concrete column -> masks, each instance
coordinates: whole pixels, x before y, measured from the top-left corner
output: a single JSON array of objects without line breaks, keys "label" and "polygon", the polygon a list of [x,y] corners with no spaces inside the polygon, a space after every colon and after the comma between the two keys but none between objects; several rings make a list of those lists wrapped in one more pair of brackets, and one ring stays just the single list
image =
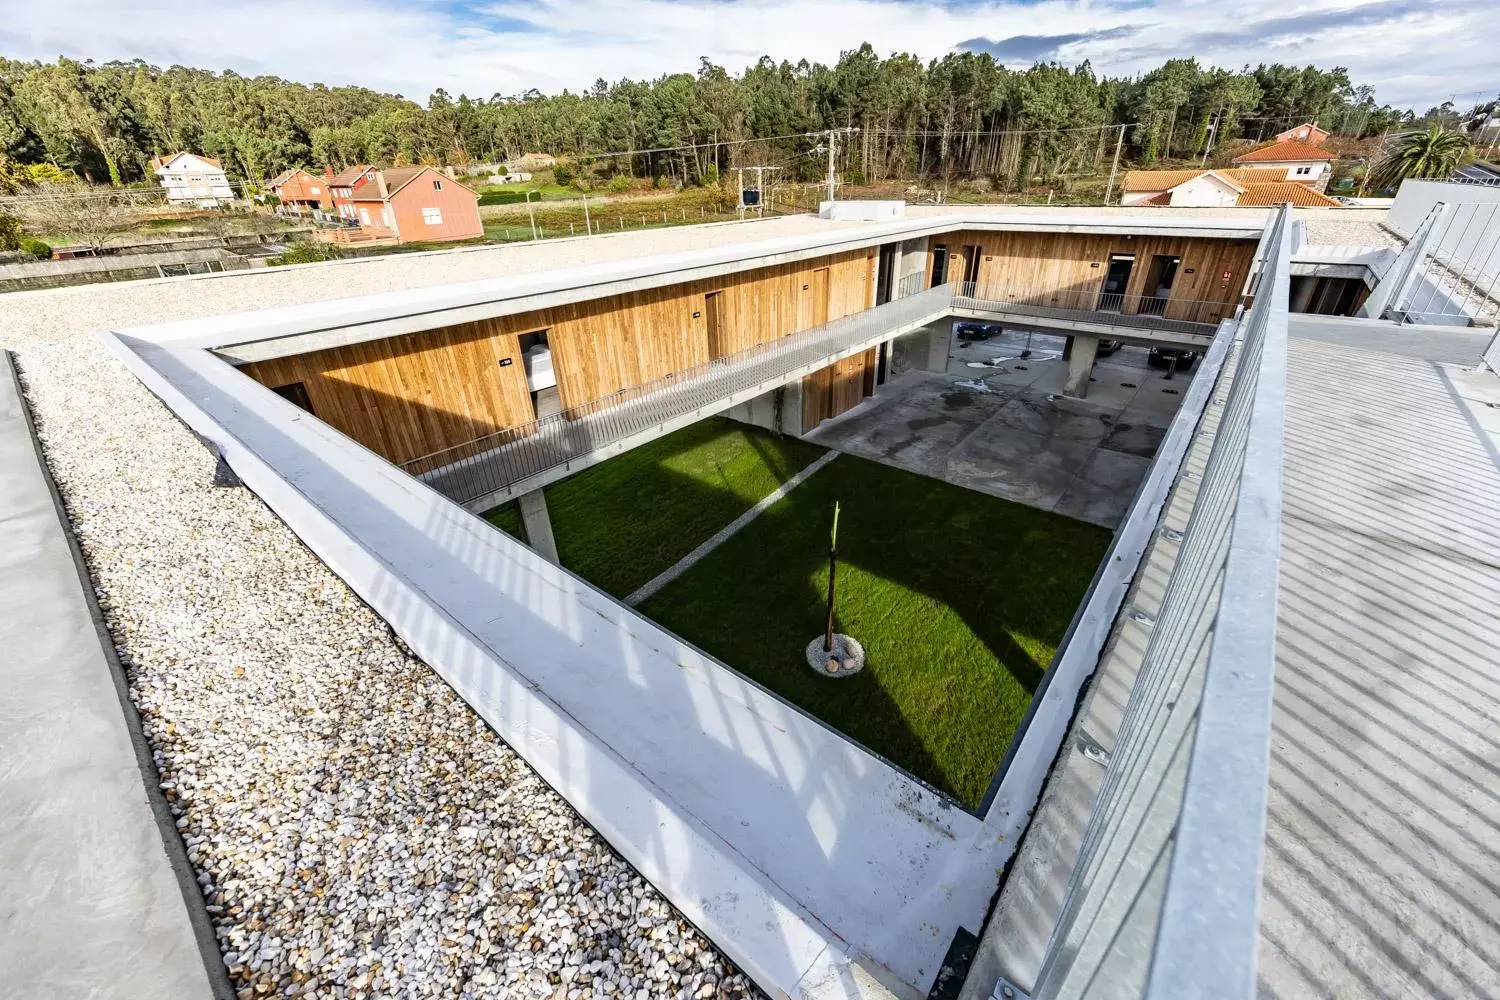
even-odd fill
[{"label": "concrete column", "polygon": [[890,300],[894,301],[902,296],[901,284],[902,280],[902,269],[903,247],[901,243],[896,243],[891,259],[891,289]]},{"label": "concrete column", "polygon": [[947,368],[952,322],[951,318],[945,318],[923,328],[893,340],[888,370],[889,378],[913,370],[944,372]]},{"label": "concrete column", "polygon": [[523,533],[528,545],[550,562],[561,565],[542,489],[536,489],[517,498]]},{"label": "concrete column", "polygon": [[1098,338],[1094,336],[1076,334],[1071,338],[1072,344],[1071,355],[1068,360],[1068,369],[1063,391],[1065,395],[1081,398],[1086,396],[1098,346]]}]

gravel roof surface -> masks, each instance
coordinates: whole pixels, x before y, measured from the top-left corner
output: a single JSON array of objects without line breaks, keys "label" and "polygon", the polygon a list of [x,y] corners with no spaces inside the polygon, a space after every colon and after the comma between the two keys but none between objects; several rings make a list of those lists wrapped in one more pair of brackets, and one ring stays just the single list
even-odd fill
[{"label": "gravel roof surface", "polygon": [[51,468],[62,490],[183,836],[239,997],[665,997],[756,996],[759,992],[594,832],[247,489],[212,487],[214,460],[189,431],[91,336],[60,337],[61,328],[99,326],[104,316],[64,310],[41,337],[19,331],[8,308],[0,317],[0,345],[16,350]]},{"label": "gravel roof surface", "polygon": [[1309,219],[1306,225],[1308,243],[1315,245],[1340,245],[1401,248],[1405,245],[1403,240],[1383,225],[1385,214],[1382,209],[1380,219],[1367,220]]}]

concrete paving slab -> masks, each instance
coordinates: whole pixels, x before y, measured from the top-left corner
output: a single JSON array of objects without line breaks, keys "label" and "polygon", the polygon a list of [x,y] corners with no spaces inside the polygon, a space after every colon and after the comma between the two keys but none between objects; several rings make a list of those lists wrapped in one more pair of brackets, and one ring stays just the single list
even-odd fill
[{"label": "concrete paving slab", "polygon": [[147,793],[137,751],[72,552],[36,451],[7,355],[0,354],[0,609],[0,854],[0,968],[4,975],[3,995],[14,1000],[84,997],[175,1000],[214,995],[178,874],[172,867]]},{"label": "concrete paving slab", "polygon": [[[985,379],[955,379],[938,376],[912,380],[913,388],[905,393],[903,401],[906,405],[924,408],[955,421],[977,426],[996,413],[1016,396],[1018,390],[1010,388],[995,388]],[[965,381],[976,381],[986,387],[983,391],[957,383]]]},{"label": "concrete paving slab", "polygon": [[1098,445],[1111,432],[1115,417],[1106,409],[1067,397],[1050,398],[1046,395],[1025,394],[1012,400],[1000,409],[993,421],[994,428],[1038,434],[1057,442],[1060,447],[1070,448],[1074,445]]},{"label": "concrete paving slab", "polygon": [[929,475],[942,466],[948,454],[980,425],[968,422],[964,413],[950,418],[926,408],[900,404],[870,409],[809,435],[807,439],[823,446]]},{"label": "concrete paving slab", "polygon": [[[1182,397],[1143,398],[1143,389],[1153,386],[1153,375],[1145,368],[1144,350],[1132,361],[1125,348],[1126,362],[1098,367],[1109,380],[1137,382],[1127,389],[1113,387],[1082,400],[1055,394],[1044,387],[1047,380],[1065,375],[1064,362],[1041,362],[1050,371],[990,372],[981,380],[994,391],[985,394],[956,385],[974,378],[974,372],[950,368],[949,373],[909,372],[882,386],[878,394],[840,417],[825,422],[807,437],[813,442],[993,495],[1112,527],[1119,523]],[[1191,378],[1179,375],[1175,383],[1186,390]]]},{"label": "concrete paving slab", "polygon": [[1094,523],[1117,523],[1128,510],[1134,490],[1145,474],[1162,436],[1158,434],[1149,454],[1133,454],[1102,447],[1091,455],[1083,469],[1053,507],[1055,512]]},{"label": "concrete paving slab", "polygon": [[1165,428],[1143,423],[1127,423],[1122,421],[1113,425],[1101,443],[1101,448],[1112,452],[1141,457],[1147,459],[1154,455],[1165,434]]},{"label": "concrete paving slab", "polygon": [[973,433],[947,457],[943,478],[968,488],[1049,510],[1053,508],[1076,477],[1091,450],[1088,445],[1073,445],[1079,450],[1072,455],[1060,449],[1057,439],[1025,431],[1009,430],[1003,433]]}]

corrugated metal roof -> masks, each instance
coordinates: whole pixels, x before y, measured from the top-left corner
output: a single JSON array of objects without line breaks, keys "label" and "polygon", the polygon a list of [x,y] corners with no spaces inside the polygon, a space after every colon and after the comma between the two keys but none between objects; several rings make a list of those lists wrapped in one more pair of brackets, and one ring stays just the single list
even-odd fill
[{"label": "corrugated metal roof", "polygon": [[1235,159],[1234,163],[1257,162],[1285,162],[1315,160],[1337,160],[1336,155],[1316,146],[1293,140],[1284,140],[1251,151]]}]

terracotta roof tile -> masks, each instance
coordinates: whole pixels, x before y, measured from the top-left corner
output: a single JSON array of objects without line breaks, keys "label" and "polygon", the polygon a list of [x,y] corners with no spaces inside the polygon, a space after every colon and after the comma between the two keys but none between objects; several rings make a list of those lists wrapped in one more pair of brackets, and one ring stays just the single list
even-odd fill
[{"label": "terracotta roof tile", "polygon": [[1260,183],[1249,185],[1236,202],[1239,207],[1266,207],[1288,203],[1300,207],[1339,207],[1340,202],[1319,192],[1304,184],[1292,180],[1276,183]]},{"label": "terracotta roof tile", "polygon": [[1234,159],[1233,163],[1262,162],[1278,162],[1320,160],[1336,160],[1337,156],[1323,148],[1294,140],[1283,140],[1250,151]]}]

